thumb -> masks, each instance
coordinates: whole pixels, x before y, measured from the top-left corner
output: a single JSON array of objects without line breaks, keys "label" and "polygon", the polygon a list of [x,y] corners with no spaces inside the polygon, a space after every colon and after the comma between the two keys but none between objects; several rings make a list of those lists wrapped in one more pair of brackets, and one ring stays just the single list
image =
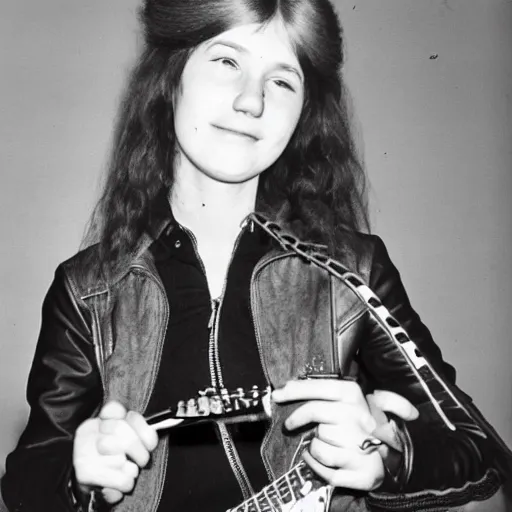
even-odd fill
[{"label": "thumb", "polygon": [[384,390],[375,390],[373,394],[366,396],[369,406],[371,412],[380,415],[384,412],[388,412],[393,414],[406,421],[411,421],[417,419],[419,416],[419,412],[407,399],[396,393]]},{"label": "thumb", "polygon": [[125,419],[127,412],[124,406],[120,403],[116,401],[109,401],[104,405],[100,411],[99,416],[100,419]]}]

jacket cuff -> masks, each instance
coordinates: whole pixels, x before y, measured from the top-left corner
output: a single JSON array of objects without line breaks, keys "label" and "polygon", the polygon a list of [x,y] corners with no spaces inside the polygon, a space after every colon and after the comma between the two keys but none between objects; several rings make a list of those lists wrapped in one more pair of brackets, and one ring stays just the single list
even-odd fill
[{"label": "jacket cuff", "polygon": [[494,469],[490,469],[479,481],[466,483],[462,488],[449,488],[443,491],[432,489],[408,493],[402,493],[372,492],[368,494],[367,502],[373,512],[416,512],[420,510],[454,510],[469,504],[468,509],[490,512],[506,509],[495,507],[491,502],[499,491],[502,483],[498,474]]}]

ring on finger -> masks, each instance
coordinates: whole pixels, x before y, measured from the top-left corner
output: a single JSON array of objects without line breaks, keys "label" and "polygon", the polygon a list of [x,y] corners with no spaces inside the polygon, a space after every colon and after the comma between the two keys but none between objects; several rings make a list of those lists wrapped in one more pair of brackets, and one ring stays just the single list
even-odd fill
[{"label": "ring on finger", "polygon": [[358,447],[360,450],[366,453],[371,451],[375,448],[381,445],[382,445],[382,441],[372,436],[367,436],[361,443]]}]

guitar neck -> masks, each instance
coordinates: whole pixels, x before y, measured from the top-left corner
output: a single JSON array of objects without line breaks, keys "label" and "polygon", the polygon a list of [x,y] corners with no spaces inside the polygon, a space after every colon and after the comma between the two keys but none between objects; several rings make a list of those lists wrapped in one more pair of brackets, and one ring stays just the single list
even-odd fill
[{"label": "guitar neck", "polygon": [[287,510],[311,491],[314,488],[312,480],[315,477],[312,471],[302,460],[289,471],[265,487],[259,492],[235,508],[229,510],[228,512],[271,512]]}]

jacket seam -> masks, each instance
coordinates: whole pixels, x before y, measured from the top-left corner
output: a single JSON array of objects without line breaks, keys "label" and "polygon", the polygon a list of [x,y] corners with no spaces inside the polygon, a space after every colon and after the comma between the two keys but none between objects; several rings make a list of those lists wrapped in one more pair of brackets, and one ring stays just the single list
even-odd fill
[{"label": "jacket seam", "polygon": [[[70,298],[73,305],[76,311],[79,315],[84,325],[92,336],[92,331],[91,327],[87,322],[83,314],[83,309],[85,309],[91,313],[92,313],[86,302],[82,300],[84,299],[78,294],[74,281],[69,276],[67,271],[63,267],[64,282],[65,286]],[[82,302],[82,306],[79,305],[77,298],[80,297],[80,301]]]},{"label": "jacket seam", "polygon": [[338,337],[342,335],[344,331],[345,331],[358,320],[364,316],[366,312],[366,308],[362,308],[362,309],[353,314],[352,317],[345,321],[336,331],[336,336]]}]

